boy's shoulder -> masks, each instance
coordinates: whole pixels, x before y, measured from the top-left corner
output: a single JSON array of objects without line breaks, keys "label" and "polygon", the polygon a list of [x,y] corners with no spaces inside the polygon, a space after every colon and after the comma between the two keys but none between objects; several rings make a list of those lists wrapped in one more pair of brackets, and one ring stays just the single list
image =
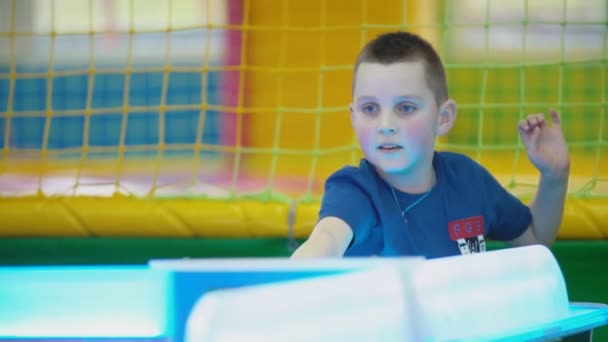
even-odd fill
[{"label": "boy's shoulder", "polygon": [[440,176],[447,184],[460,189],[468,189],[475,188],[481,190],[486,191],[490,188],[494,189],[494,185],[499,186],[494,177],[487,168],[469,156],[461,153],[449,152],[436,152],[435,158],[435,162],[438,167]]},{"label": "boy's shoulder", "polygon": [[361,159],[359,165],[350,165],[344,166],[331,174],[327,179],[326,183],[345,182],[357,184],[357,183],[362,184],[374,178],[374,171],[373,166],[370,162],[365,159]]},{"label": "boy's shoulder", "polygon": [[452,164],[462,165],[466,165],[477,164],[472,158],[464,154],[456,152],[444,151],[437,151],[436,156],[440,158],[447,163]]},{"label": "boy's shoulder", "polygon": [[[378,193],[378,186],[379,182],[373,166],[370,162],[363,158],[358,165],[350,165],[344,166],[331,174],[325,181],[322,211],[326,210],[333,207],[344,208],[349,212],[361,210],[365,212],[374,207],[374,203]],[[352,214],[345,214],[348,218]]]},{"label": "boy's shoulder", "polygon": [[455,152],[444,151],[440,151],[435,153],[435,159],[441,164],[442,168],[448,172],[454,172],[460,174],[463,172],[472,172],[476,173],[482,171],[483,171],[483,167],[476,161],[470,157],[464,154]]}]

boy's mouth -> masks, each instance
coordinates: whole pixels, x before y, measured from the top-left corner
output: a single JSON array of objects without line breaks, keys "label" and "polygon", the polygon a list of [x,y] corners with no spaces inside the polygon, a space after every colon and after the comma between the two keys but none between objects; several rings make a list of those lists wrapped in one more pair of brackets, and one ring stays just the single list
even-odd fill
[{"label": "boy's mouth", "polygon": [[399,145],[395,144],[390,144],[386,143],[388,144],[383,144],[378,146],[378,149],[382,151],[396,151],[402,149],[403,147]]}]

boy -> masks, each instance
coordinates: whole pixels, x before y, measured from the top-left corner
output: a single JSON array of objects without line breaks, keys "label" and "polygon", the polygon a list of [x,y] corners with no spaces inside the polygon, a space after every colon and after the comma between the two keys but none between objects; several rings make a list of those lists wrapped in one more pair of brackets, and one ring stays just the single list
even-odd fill
[{"label": "boy", "polygon": [[519,122],[518,128],[529,158],[541,175],[535,198],[528,207],[504,189],[483,167],[464,155],[434,151],[435,137],[447,134],[454,124],[457,110],[456,102],[448,97],[445,71],[440,58],[430,44],[416,35],[404,32],[382,34],[363,48],[355,64],[353,86],[353,102],[349,107],[352,123],[364,156],[359,166],[342,168],[327,179],[318,221],[308,240],[295,251],[291,258],[317,257],[417,255],[432,258],[485,251],[485,238],[506,241],[513,247],[535,244],[552,245],[562,218],[569,174],[569,155],[557,112],[551,111],[552,125],[540,114],[534,114]]}]

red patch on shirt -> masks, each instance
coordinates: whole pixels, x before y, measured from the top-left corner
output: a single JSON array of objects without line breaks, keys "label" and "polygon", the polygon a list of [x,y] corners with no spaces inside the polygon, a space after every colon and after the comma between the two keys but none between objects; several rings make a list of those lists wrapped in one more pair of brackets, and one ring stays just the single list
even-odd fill
[{"label": "red patch on shirt", "polygon": [[485,232],[484,227],[484,221],[483,216],[474,216],[449,222],[448,225],[449,233],[452,240],[464,239],[469,238],[473,238],[479,235],[484,235]]}]

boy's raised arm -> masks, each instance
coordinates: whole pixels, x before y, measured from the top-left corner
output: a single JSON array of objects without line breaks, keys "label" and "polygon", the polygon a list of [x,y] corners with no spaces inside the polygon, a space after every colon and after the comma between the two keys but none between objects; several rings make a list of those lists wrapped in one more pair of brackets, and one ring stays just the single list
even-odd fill
[{"label": "boy's raised arm", "polygon": [[568,184],[570,161],[568,149],[561,127],[559,114],[555,111],[551,111],[551,123],[546,122],[542,114],[532,115],[519,122],[519,131],[526,148],[529,159],[540,172],[541,176],[536,194],[533,200],[529,205],[533,219],[531,226],[522,236],[512,241],[511,244],[517,246],[539,243],[550,247],[556,238],[558,230],[562,220]]},{"label": "boy's raised arm", "polygon": [[341,219],[334,217],[327,217],[320,220],[315,227],[307,241],[302,244],[292,255],[291,258],[313,258],[336,257],[342,257],[346,249],[350,243],[353,237],[352,231],[349,225]]}]

